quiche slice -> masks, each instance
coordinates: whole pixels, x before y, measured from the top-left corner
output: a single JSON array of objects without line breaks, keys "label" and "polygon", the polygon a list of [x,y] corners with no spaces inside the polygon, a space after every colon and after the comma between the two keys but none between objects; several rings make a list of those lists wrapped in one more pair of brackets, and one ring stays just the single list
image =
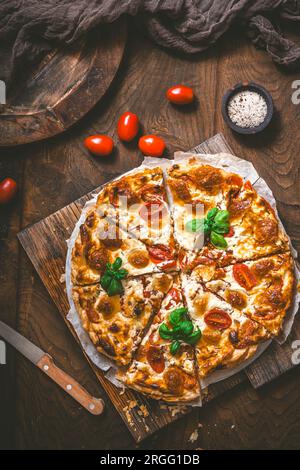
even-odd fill
[{"label": "quiche slice", "polygon": [[240,362],[245,361],[254,355],[258,348],[258,344],[270,339],[270,335],[265,328],[247,317],[240,311],[211,292],[206,290],[197,280],[194,275],[190,276],[185,274],[181,274],[183,289],[190,317],[202,333],[201,337],[195,346],[198,369],[200,379],[203,379],[217,369],[237,366]]},{"label": "quiche slice", "polygon": [[199,163],[196,158],[190,158],[187,162],[174,164],[168,170],[167,183],[174,223],[174,236],[180,248],[179,253],[179,259],[182,267],[189,265],[190,262],[202,248],[204,241],[203,231],[198,230],[197,224],[201,219],[205,218],[211,209],[227,210],[230,198],[238,192],[243,184],[243,180],[240,176],[209,165]]},{"label": "quiche slice", "polygon": [[162,331],[172,329],[172,325],[170,320],[170,316],[184,308],[183,298],[179,281],[178,276],[175,276],[172,287],[163,301],[159,312],[154,318],[150,328],[140,344],[135,357],[127,371],[118,373],[118,378],[129,387],[146,394],[155,399],[161,399],[168,402],[188,402],[197,398],[200,396],[200,390],[195,362],[193,346],[183,341],[174,346],[175,342],[174,338],[169,338]]},{"label": "quiche slice", "polygon": [[241,311],[247,316],[262,325],[273,335],[278,335],[281,329],[284,318],[291,303],[294,281],[294,267],[292,257],[290,253],[282,253],[284,254],[273,255],[256,260],[239,263],[222,268],[217,268],[214,262],[204,265],[200,265],[193,270],[193,275],[205,283],[206,288],[220,296],[235,308]]},{"label": "quiche slice", "polygon": [[172,226],[169,205],[168,205],[162,170],[160,167],[138,169],[123,177],[107,184],[100,193],[97,200],[97,208],[108,213],[108,215],[117,219],[120,227],[148,245],[159,245],[167,248],[174,244],[172,240]]},{"label": "quiche slice", "polygon": [[190,264],[189,269],[199,264],[204,264],[213,260],[220,267],[237,262],[258,259],[266,256],[290,251],[288,239],[281,226],[273,209],[267,201],[257,193],[249,181],[246,181],[240,191],[229,198],[227,209],[229,216],[229,232],[223,235],[226,245],[221,248],[214,246],[209,240],[206,244]]},{"label": "quiche slice", "polygon": [[155,275],[122,280],[124,293],[109,297],[105,290],[98,284],[87,286],[73,286],[73,299],[82,322],[83,327],[88,333],[97,350],[113,360],[120,365],[126,365],[130,363],[132,356],[153,316],[159,311],[162,300],[171,287],[173,281],[171,275],[165,274],[153,274]]},{"label": "quiche slice", "polygon": [[100,213],[96,208],[91,208],[88,212],[84,222],[80,227],[72,252],[71,259],[72,268],[71,273],[72,283],[75,285],[87,285],[99,282],[106,269],[107,263],[112,263],[119,257],[122,261],[122,268],[127,270],[129,275],[135,276],[148,273],[159,272],[174,269],[176,262],[174,251],[170,246],[157,245],[149,246],[121,229],[116,221],[111,219],[106,214]]}]

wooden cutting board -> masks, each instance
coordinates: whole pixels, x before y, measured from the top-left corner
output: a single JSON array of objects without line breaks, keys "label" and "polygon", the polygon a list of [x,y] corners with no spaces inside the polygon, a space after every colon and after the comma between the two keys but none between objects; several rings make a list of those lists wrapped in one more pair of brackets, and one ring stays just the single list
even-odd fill
[{"label": "wooden cutting board", "polygon": [[[77,221],[84,205],[99,188],[98,188],[37,223],[26,228],[18,234],[18,238],[56,305],[60,314],[74,337],[79,342],[74,330],[66,318],[69,307],[64,285],[61,281],[61,277],[64,273],[67,248],[66,241],[70,236]],[[179,412],[178,407],[169,406],[147,398],[138,393],[128,390],[123,393],[106,379],[103,374],[89,359],[83,351],[96,376],[135,439],[139,442],[164,426],[190,411],[192,407],[184,407]],[[294,367],[291,359],[293,351],[292,342],[300,336],[300,321],[296,318],[292,332],[286,343],[280,346],[275,342],[251,365],[245,370],[224,381],[211,385],[204,397],[204,404],[226,391],[247,380],[256,388],[274,379]],[[200,153],[209,153],[232,152],[222,135],[218,134],[200,145],[194,150]]]},{"label": "wooden cutting board", "polygon": [[42,59],[39,63],[27,69],[26,74],[15,78],[7,91],[6,104],[0,107],[0,146],[8,146],[22,144],[40,140],[56,135],[67,129],[83,116],[104,96],[117,72],[123,56],[127,34],[126,18],[124,17],[110,25],[102,25],[87,36],[76,41],[73,45],[57,50],[53,50]]}]

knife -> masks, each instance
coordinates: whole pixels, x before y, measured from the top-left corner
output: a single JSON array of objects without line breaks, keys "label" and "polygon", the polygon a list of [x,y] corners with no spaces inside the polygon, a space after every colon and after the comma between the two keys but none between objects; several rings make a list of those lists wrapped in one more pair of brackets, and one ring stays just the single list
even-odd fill
[{"label": "knife", "polygon": [[56,366],[52,357],[17,332],[1,321],[0,322],[0,336],[33,363],[87,410],[94,415],[100,415],[104,409],[104,403],[102,399],[93,398],[82,386],[66,373]]}]

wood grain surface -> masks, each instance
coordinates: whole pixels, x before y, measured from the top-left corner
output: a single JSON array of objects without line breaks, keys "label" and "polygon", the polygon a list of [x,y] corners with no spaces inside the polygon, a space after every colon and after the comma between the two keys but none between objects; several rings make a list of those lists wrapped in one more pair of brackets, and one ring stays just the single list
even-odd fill
[{"label": "wood grain surface", "polygon": [[[269,58],[234,31],[226,36],[213,48],[195,58],[178,57],[156,47],[131,26],[127,53],[114,83],[99,105],[74,127],[51,140],[13,149],[1,149],[0,175],[15,177],[19,183],[19,196],[11,208],[1,209],[0,292],[1,318],[50,353],[55,351],[55,360],[94,395],[103,397],[107,404],[105,413],[99,419],[91,416],[79,407],[27,361],[8,348],[6,366],[0,366],[1,387],[0,391],[1,435],[1,447],[24,449],[115,449],[136,448],[134,440],[99,386],[97,380],[75,342],[63,324],[57,310],[30,262],[18,246],[16,235],[22,228],[45,217],[113,177],[138,165],[141,157],[134,144],[124,145],[118,142],[115,129],[118,116],[122,111],[130,110],[138,113],[147,132],[157,132],[166,139],[169,155],[175,150],[192,147],[218,132],[223,132],[234,153],[253,162],[260,175],[268,182],[276,197],[280,214],[295,246],[300,248],[300,196],[299,173],[300,137],[299,130],[300,108],[291,102],[292,82],[300,77],[296,74],[286,75],[276,68]],[[298,368],[257,391],[245,381],[199,410],[195,410],[187,416],[169,425],[168,432],[161,430],[138,446],[145,449],[174,449],[299,448],[300,436],[300,382]],[[225,126],[220,113],[221,97],[228,87],[239,81],[252,79],[262,84],[272,93],[277,112],[273,123],[266,133],[253,139],[234,135]],[[88,156],[82,145],[83,138],[96,131],[112,134],[117,146],[114,156],[105,161]],[[193,86],[198,98],[197,104],[187,109],[177,109],[166,102],[163,96],[167,87],[180,82]],[[188,440],[194,429],[198,429],[198,439],[194,442]]]},{"label": "wood grain surface", "polygon": [[116,74],[123,56],[127,33],[126,21],[124,17],[112,26],[102,26],[101,30],[96,29],[86,37],[82,37],[69,47],[49,52],[43,59],[14,80],[7,92],[7,104],[0,109],[0,146],[7,146],[26,143],[44,139],[64,131],[76,122],[94,106],[105,94]]}]

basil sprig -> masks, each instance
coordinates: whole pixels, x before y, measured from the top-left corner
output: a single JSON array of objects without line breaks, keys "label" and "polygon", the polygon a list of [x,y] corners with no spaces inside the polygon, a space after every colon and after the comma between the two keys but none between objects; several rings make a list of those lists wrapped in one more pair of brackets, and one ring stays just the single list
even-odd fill
[{"label": "basil sprig", "polygon": [[126,269],[121,269],[122,263],[122,259],[118,256],[114,262],[115,263],[107,263],[105,272],[101,278],[100,283],[102,287],[107,293],[110,297],[115,295],[122,294],[124,291],[123,286],[121,280],[127,276],[128,272]]},{"label": "basil sprig", "polygon": [[161,324],[159,328],[159,333],[162,339],[172,340],[170,347],[170,351],[172,355],[175,355],[178,351],[182,342],[192,345],[196,344],[201,337],[201,332],[198,328],[196,331],[192,322],[187,315],[188,309],[184,307],[180,307],[172,311],[169,317],[169,321],[172,326],[172,330],[164,323]]},{"label": "basil sprig", "polygon": [[187,222],[185,227],[187,231],[192,232],[196,232],[203,231],[204,233],[209,239],[212,244],[218,248],[224,249],[228,246],[223,234],[227,234],[229,231],[229,212],[226,210],[219,210],[218,208],[214,208],[208,211],[206,218],[200,219],[193,219]]}]

